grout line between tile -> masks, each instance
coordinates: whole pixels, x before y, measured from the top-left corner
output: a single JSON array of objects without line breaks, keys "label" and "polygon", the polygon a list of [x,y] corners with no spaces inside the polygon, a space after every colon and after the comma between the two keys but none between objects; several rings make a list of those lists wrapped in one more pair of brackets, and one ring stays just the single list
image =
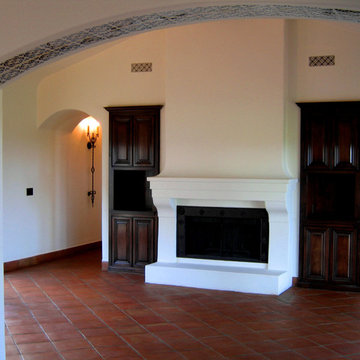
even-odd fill
[{"label": "grout line between tile", "polygon": [[[132,316],[122,309],[116,304],[115,304],[108,298],[102,293],[82,279],[74,273],[71,273],[83,282],[86,286],[94,291],[95,290],[98,294],[115,307],[123,314],[128,318],[139,326],[149,334],[155,338],[168,347],[172,351],[176,353],[180,356],[184,358],[186,358],[169,344],[168,344],[163,340],[162,339],[151,332],[134,318]],[[119,334],[118,334],[116,330],[112,329],[109,325],[104,322],[105,325],[113,331],[125,342],[134,350],[134,347],[130,344]],[[132,296],[130,297],[134,299],[134,301],[138,302],[138,300],[133,298]],[[139,354],[138,350],[136,352]],[[95,312],[94,314],[97,316]]]},{"label": "grout line between tile", "polygon": [[[49,272],[50,275],[58,282],[70,293],[83,305],[101,322],[125,343],[134,351],[145,360],[146,360],[139,352],[136,348],[135,348],[129,343],[110,326],[100,317],[96,314],[97,313],[90,308],[87,304],[83,302],[81,298],[74,294],[72,290],[67,287],[63,282],[56,278],[56,277],[53,273]],[[90,341],[86,337],[81,331],[82,330],[78,329],[81,333],[91,345],[94,349],[101,357],[103,359],[102,355],[101,355]],[[73,326],[77,328],[72,322]]]},{"label": "grout line between tile", "polygon": [[[8,279],[7,281],[8,281],[12,288],[15,292],[20,300],[21,300],[23,304],[27,309],[31,315],[34,320],[35,320],[39,327],[46,337],[58,355],[64,360],[66,359],[64,358],[48,335],[45,330],[36,317],[33,312],[27,305],[23,297],[12,283],[12,281]],[[19,352],[23,358],[23,355],[19,348],[18,347]],[[28,277],[31,279],[31,278],[29,275]],[[17,346],[16,342],[15,343]]]},{"label": "grout line between tile", "polygon": [[30,276],[29,276],[33,282],[42,292],[50,301],[62,315],[79,333],[82,337],[101,358],[104,359],[102,355],[99,352],[80,329],[74,324],[71,320],[60,308],[52,299],[41,287],[37,282],[37,281]]},{"label": "grout line between tile", "polygon": [[7,325],[5,321],[5,327],[7,330],[13,342],[15,347],[17,348],[19,355],[20,356],[22,360],[24,360],[24,358],[18,346],[13,337],[13,335]]},{"label": "grout line between tile", "polygon": [[[218,355],[225,359],[226,357],[209,346],[205,343],[177,325],[168,320],[162,315],[156,312],[150,308],[138,299],[130,296],[133,300],[137,302],[147,309],[149,310],[157,316],[162,318],[165,322],[173,325],[177,327],[181,331],[189,336],[210,350],[215,352]],[[183,355],[178,352],[158,336],[150,331],[144,326],[141,324],[129,314],[121,309],[117,304],[115,304],[109,299],[92,286],[84,282],[88,286],[96,291],[114,306],[127,316],[134,321],[146,331],[153,336],[162,342],[169,346],[176,352],[181,355]],[[189,315],[198,321],[201,321],[205,325],[215,330],[214,328],[210,326],[206,323],[198,319],[192,315]],[[108,280],[100,279],[105,282],[108,284]],[[183,310],[177,306],[175,306],[182,311]],[[227,336],[226,333],[222,335]]]},{"label": "grout line between tile", "polygon": [[[16,310],[17,305],[21,311],[24,304],[24,316],[27,310],[51,344],[52,342],[44,328],[41,326],[42,320],[37,318],[37,311],[41,311],[40,306],[32,306],[32,302],[28,300],[28,295],[34,296],[26,278],[31,280],[31,284],[35,285],[50,302],[45,307],[50,311],[53,305],[59,312],[89,344],[103,360],[105,355],[100,355],[96,348],[81,330],[71,320],[66,314],[66,310],[62,311],[61,300],[70,305],[72,300],[66,297],[70,295],[85,309],[79,308],[79,315],[89,312],[106,327],[143,359],[147,359],[121,336],[110,324],[111,316],[102,318],[96,311],[97,302],[87,302],[86,296],[93,293],[106,311],[106,303],[115,308],[129,320],[143,329],[145,333],[150,335],[165,345],[172,351],[182,358],[187,358],[186,353],[179,352],[160,338],[161,334],[156,332],[152,332],[146,321],[136,320],[144,309],[144,317],[154,315],[159,317],[158,323],[168,324],[200,343],[223,359],[227,358],[203,342],[203,337],[189,333],[190,327],[182,328],[175,318],[168,317],[168,311],[162,313],[161,306],[163,301],[166,308],[168,303],[170,314],[173,308],[176,316],[187,315],[191,324],[193,319],[201,326],[200,322],[209,329],[216,331],[219,335],[206,334],[212,336],[224,336],[247,348],[246,344],[236,338],[230,322],[229,329],[219,327],[210,320],[213,315],[230,321],[234,324],[247,324],[252,317],[247,317],[241,308],[242,301],[246,304],[245,309],[249,309],[254,316],[254,324],[258,321],[262,322],[261,312],[269,314],[264,321],[276,323],[278,319],[274,318],[272,314],[282,314],[281,310],[284,304],[291,310],[285,310],[282,319],[291,321],[284,326],[291,331],[283,335],[287,335],[292,333],[291,329],[298,328],[292,321],[297,321],[317,330],[319,334],[327,335],[332,334],[339,336],[341,328],[350,331],[350,326],[355,326],[359,323],[359,318],[353,313],[355,305],[360,303],[355,295],[348,296],[344,294],[341,299],[345,298],[345,304],[336,306],[336,297],[327,299],[325,294],[303,293],[299,290],[290,291],[285,297],[273,298],[260,298],[230,296],[218,292],[211,293],[199,291],[193,292],[184,288],[183,291],[173,290],[167,291],[160,287],[144,286],[143,282],[130,275],[119,274],[118,281],[106,274],[93,271],[87,272],[82,265],[72,270],[64,268],[41,267],[41,273],[36,270],[26,272],[18,278],[14,276],[14,282],[9,284],[15,293],[10,295],[15,299],[12,304]],[[314,347],[332,352],[337,359],[348,359],[357,354],[345,355],[340,355],[326,345],[314,342]],[[298,348],[290,348],[283,344],[285,353],[307,360],[312,358],[301,353]],[[349,316],[349,319],[343,316],[328,318],[325,312],[315,310],[325,308],[334,309],[335,313]],[[260,354],[262,358],[273,359],[276,353],[281,354],[282,350],[266,353],[257,352],[256,349],[250,348],[256,355]],[[247,329],[255,334],[270,333],[268,328],[256,326]],[[116,303],[116,295],[123,296],[123,301],[131,306],[122,308],[121,303]],[[19,353],[19,357],[24,360],[24,357],[17,345],[8,326],[7,330]],[[356,343],[354,339],[355,331],[350,340],[343,338],[343,342]],[[279,344],[280,337],[273,338],[269,336],[269,341]],[[303,332],[298,336],[306,340],[309,335]],[[310,312],[314,310],[315,319],[311,321]],[[235,310],[239,306],[239,311],[232,316],[233,305]],[[336,329],[330,328],[331,324],[339,324]],[[55,346],[58,355],[63,356]],[[53,288],[51,281],[57,282]],[[14,321],[19,319],[15,313]],[[57,296],[59,296],[59,305],[57,305]],[[24,284],[25,292],[21,289]],[[130,308],[136,310],[131,313]],[[305,318],[301,318],[303,311]],[[255,301],[254,307],[250,304]],[[36,300],[33,305],[38,305]],[[76,286],[80,288],[78,293]]]}]

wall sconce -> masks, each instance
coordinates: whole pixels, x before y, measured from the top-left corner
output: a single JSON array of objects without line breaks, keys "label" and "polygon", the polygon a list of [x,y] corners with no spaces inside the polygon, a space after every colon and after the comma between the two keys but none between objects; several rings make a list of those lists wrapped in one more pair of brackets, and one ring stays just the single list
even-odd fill
[{"label": "wall sconce", "polygon": [[90,191],[88,191],[88,196],[91,196],[92,208],[94,205],[95,196],[96,192],[94,188],[94,175],[95,171],[94,160],[94,154],[95,144],[99,135],[99,124],[94,118],[90,117],[88,117],[81,122],[82,129],[86,129],[86,133],[88,138],[87,147],[91,152],[91,183],[92,187]]}]

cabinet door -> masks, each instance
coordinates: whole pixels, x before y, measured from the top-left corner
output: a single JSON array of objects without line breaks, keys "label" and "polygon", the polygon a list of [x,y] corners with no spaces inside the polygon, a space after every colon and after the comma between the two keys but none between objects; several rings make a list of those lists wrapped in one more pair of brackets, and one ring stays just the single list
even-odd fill
[{"label": "cabinet door", "polygon": [[155,136],[154,121],[155,123],[154,115],[150,114],[145,114],[143,115],[137,115],[134,119],[133,127],[134,135],[134,141],[133,154],[134,158],[133,163],[134,167],[155,167]]},{"label": "cabinet door", "polygon": [[111,265],[122,267],[128,267],[132,265],[132,219],[125,217],[114,217],[112,220],[111,245],[112,250],[110,255],[111,261]]},{"label": "cabinet door", "polygon": [[355,169],[357,166],[357,141],[358,135],[357,128],[357,119],[350,116],[348,117],[342,117],[338,119],[334,122],[333,138],[334,142],[333,147],[333,162],[335,168],[351,169]]},{"label": "cabinet door", "polygon": [[355,230],[351,229],[332,229],[332,248],[330,261],[331,277],[331,281],[339,283],[355,283],[356,279],[355,268],[356,268],[355,263],[356,258],[355,257],[356,250],[355,249],[355,243],[356,235]]},{"label": "cabinet door", "polygon": [[302,157],[303,168],[315,169],[317,168],[322,169],[330,168],[329,157],[330,145],[328,119],[323,116],[321,112],[317,113],[317,112],[310,113],[310,109],[302,114]]},{"label": "cabinet door", "polygon": [[133,230],[134,234],[133,239],[133,251],[134,267],[143,267],[148,264],[154,261],[154,218],[134,218],[133,223]]},{"label": "cabinet door", "polygon": [[304,264],[303,268],[304,274],[304,278],[308,280],[320,280],[325,281],[328,277],[328,248],[329,240],[328,231],[326,228],[316,227],[306,227],[304,230]]},{"label": "cabinet door", "polygon": [[111,158],[112,166],[119,167],[127,167],[132,166],[132,124],[131,117],[123,115],[112,114],[111,119],[111,127],[110,131],[111,137],[111,142],[110,146],[111,152]]}]

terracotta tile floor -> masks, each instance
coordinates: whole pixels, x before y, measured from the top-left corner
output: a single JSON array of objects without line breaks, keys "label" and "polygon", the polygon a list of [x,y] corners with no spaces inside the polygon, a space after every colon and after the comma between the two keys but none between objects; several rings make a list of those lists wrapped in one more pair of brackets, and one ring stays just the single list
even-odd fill
[{"label": "terracotta tile floor", "polygon": [[360,293],[335,292],[294,288],[277,297],[144,284],[144,279],[142,275],[109,273],[100,271],[100,253],[95,251],[6,274],[5,278],[6,334],[7,360],[48,360],[64,359],[68,360],[115,359],[192,359],[197,360],[206,359],[289,360],[312,359],[360,359]]}]

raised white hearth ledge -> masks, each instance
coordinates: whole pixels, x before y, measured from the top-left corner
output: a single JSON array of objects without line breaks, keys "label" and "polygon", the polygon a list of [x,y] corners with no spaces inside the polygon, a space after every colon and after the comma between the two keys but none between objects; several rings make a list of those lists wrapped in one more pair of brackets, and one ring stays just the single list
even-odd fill
[{"label": "raised white hearth ledge", "polygon": [[[296,179],[234,179],[168,178],[159,176],[149,178],[154,203],[158,211],[159,221],[158,244],[158,262],[145,266],[145,281],[149,283],[194,287],[212,289],[268,294],[280,294],[292,285],[292,276],[296,276],[297,261],[296,212]],[[268,264],[252,264],[237,262],[227,262],[212,260],[205,263],[197,259],[184,259],[176,257],[176,205],[252,208],[265,208],[269,215],[269,255]]]},{"label": "raised white hearth ledge", "polygon": [[[215,266],[194,264],[176,263],[161,263],[157,262],[146,267],[146,282],[159,284],[192,287],[216,290],[234,291],[250,293],[267,294],[279,294],[288,288],[286,272],[271,270],[265,270],[249,268],[225,266]],[[152,281],[147,278],[156,279]]]}]

